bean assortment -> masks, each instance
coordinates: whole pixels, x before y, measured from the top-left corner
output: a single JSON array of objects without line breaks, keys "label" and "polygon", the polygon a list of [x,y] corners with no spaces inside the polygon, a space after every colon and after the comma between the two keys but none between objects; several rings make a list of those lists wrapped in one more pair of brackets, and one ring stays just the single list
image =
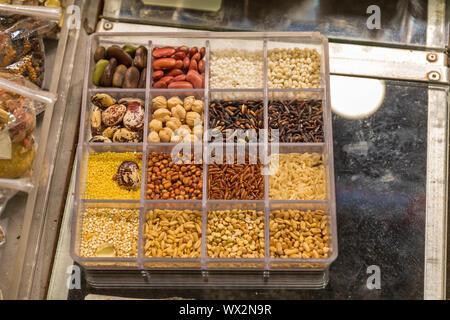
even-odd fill
[{"label": "bean assortment", "polygon": [[94,60],[96,64],[93,72],[92,79],[94,85],[102,87],[131,88],[145,88],[146,84],[148,51],[145,46],[140,46],[136,47],[129,44],[123,46],[113,45],[107,48],[100,46],[97,47],[94,54]]},{"label": "bean assortment", "polygon": [[327,216],[324,210],[307,211],[295,210],[275,210],[270,215],[270,221],[269,225],[270,233],[270,258],[327,258],[330,251],[327,224]]},{"label": "bean assortment", "polygon": [[201,255],[202,221],[202,212],[198,210],[162,210],[156,209],[147,211],[145,230],[145,257],[159,257],[182,258],[199,258]]},{"label": "bean assortment", "polygon": [[[236,101],[225,100],[215,100],[210,104],[209,113],[209,128],[220,131],[225,142],[257,142],[259,137],[259,130],[264,128],[263,117],[263,101],[235,100]],[[214,132],[211,136],[211,140],[214,136]]]},{"label": "bean assortment", "polygon": [[126,142],[131,143],[143,142],[143,136],[145,112],[144,107],[145,103],[141,99],[133,98],[123,98],[118,101],[109,95],[104,93],[97,93],[90,98],[94,106],[91,115],[91,131],[92,137],[90,140],[91,143],[122,143]]},{"label": "bean assortment", "polygon": [[264,199],[264,178],[261,171],[263,167],[261,163],[255,164],[249,164],[248,154],[245,159],[245,164],[237,164],[237,158],[235,155],[234,164],[227,164],[224,160],[224,164],[212,164],[208,166],[208,198],[212,200],[260,200]]},{"label": "bean assortment", "polygon": [[208,257],[215,258],[264,258],[265,254],[264,221],[264,212],[255,210],[244,210],[232,209],[234,210],[214,211],[208,211],[207,246]]},{"label": "bean assortment", "polygon": [[206,49],[205,47],[199,48],[195,46],[191,48],[185,46],[175,47],[168,46],[164,47],[154,47],[152,54],[153,59],[152,66],[153,72],[152,76],[153,80],[152,88],[183,89],[200,89],[205,87],[205,61]]},{"label": "bean assortment", "polygon": [[[180,160],[174,164],[171,153],[153,152],[148,156],[147,181],[147,190],[146,195],[147,199],[157,200],[161,199],[166,200],[197,200],[202,199],[203,173],[203,166],[200,164],[183,164],[180,154]],[[190,163],[194,163],[194,155],[190,155],[189,158]]]},{"label": "bean assortment", "polygon": [[[322,101],[318,100],[303,100],[297,99],[292,101],[284,101],[278,100],[269,102],[268,115],[269,113],[269,141],[274,141],[277,137],[279,142],[324,142],[323,117]],[[273,133],[273,129],[278,130],[278,134]]]}]

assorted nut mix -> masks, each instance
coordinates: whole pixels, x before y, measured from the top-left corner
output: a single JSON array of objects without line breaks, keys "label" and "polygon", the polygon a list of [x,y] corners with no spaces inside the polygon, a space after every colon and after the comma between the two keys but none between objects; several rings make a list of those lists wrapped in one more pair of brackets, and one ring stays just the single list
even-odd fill
[{"label": "assorted nut mix", "polygon": [[318,88],[320,85],[320,55],[316,49],[302,49],[298,48],[280,49],[276,48],[268,51],[268,88]]},{"label": "assorted nut mix", "polygon": [[92,143],[102,142],[105,143],[122,143],[126,142],[131,143],[143,142],[144,118],[145,118],[144,101],[136,98],[123,98],[118,101],[107,94],[103,93],[98,93],[91,97],[91,101],[94,105],[91,115],[91,131],[92,137],[90,141]]},{"label": "assorted nut mix", "polygon": [[307,211],[293,210],[275,210],[270,215],[270,221],[269,225],[270,233],[270,258],[327,258],[330,251],[327,224],[327,216],[324,210]]},{"label": "assorted nut mix", "polygon": [[[211,102],[209,110],[209,128],[220,131],[224,142],[257,142],[259,137],[259,130],[264,128],[263,117],[263,108],[264,106],[262,101],[254,101],[240,100],[236,101],[220,100]],[[211,139],[215,136],[214,132],[211,133]]]},{"label": "assorted nut mix", "polygon": [[182,258],[198,258],[201,256],[202,222],[202,212],[197,210],[161,210],[155,209],[147,212],[145,230],[145,257],[159,257]]},{"label": "assorted nut mix", "polygon": [[205,87],[205,62],[204,58],[206,53],[205,47],[200,48],[193,46],[195,47],[190,48],[186,46],[174,47],[166,46],[168,47],[154,47],[152,54],[153,59],[152,66],[153,72],[152,76],[153,80],[152,88],[158,88],[181,89],[200,89]]},{"label": "assorted nut mix", "polygon": [[260,200],[264,199],[264,178],[262,175],[262,164],[249,164],[249,158],[247,154],[245,161],[246,164],[237,164],[237,158],[235,155],[234,164],[226,164],[225,160],[223,164],[212,164],[208,166],[208,199],[215,200]]},{"label": "assorted nut mix", "polygon": [[127,44],[121,47],[117,45],[113,45],[107,48],[100,46],[95,50],[94,56],[95,66],[92,78],[93,84],[96,86],[105,87],[128,88],[145,88],[146,84],[148,49],[144,46],[140,46],[136,47],[132,45]]},{"label": "assorted nut mix", "polygon": [[235,210],[215,211],[208,211],[207,241],[207,249],[208,257],[213,258],[265,258],[264,217],[264,212],[253,210],[243,210],[233,209]]},{"label": "assorted nut mix", "polygon": [[136,257],[138,249],[139,215],[139,210],[108,208],[86,208],[83,213],[83,219],[81,235],[81,239],[80,256],[85,257]]},{"label": "assorted nut mix", "polygon": [[149,128],[148,143],[171,142],[171,143],[188,142],[201,142],[203,134],[203,120],[204,104],[202,100],[198,100],[193,96],[189,96],[181,100],[178,96],[172,97],[167,100],[165,96],[158,96],[152,100],[152,119],[149,124]]},{"label": "assorted nut mix", "polygon": [[[318,100],[304,100],[282,101],[279,100],[275,101],[270,101],[268,110],[269,118],[269,141],[274,141],[276,139],[280,142],[324,142],[323,119],[322,101]],[[278,130],[278,134],[272,131],[273,129]]]},{"label": "assorted nut mix", "polygon": [[[200,164],[184,164],[181,159],[174,164],[171,153],[153,152],[148,156],[147,183],[147,190],[146,194],[147,199],[151,199],[156,200],[160,199],[169,200],[197,200],[202,199],[203,175],[203,166]],[[190,163],[194,163],[194,155],[189,155]]]},{"label": "assorted nut mix", "polygon": [[137,163],[142,163],[142,154],[129,152],[121,153],[106,152],[102,153],[89,153],[88,162],[85,197],[87,199],[104,199],[113,200],[117,199],[130,200],[136,200],[140,199],[140,185],[139,181],[141,173],[141,169]]}]

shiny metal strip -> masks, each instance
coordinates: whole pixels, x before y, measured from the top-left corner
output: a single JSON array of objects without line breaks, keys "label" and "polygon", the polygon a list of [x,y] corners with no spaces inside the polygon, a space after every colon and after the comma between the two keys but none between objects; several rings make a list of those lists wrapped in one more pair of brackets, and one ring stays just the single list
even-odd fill
[{"label": "shiny metal strip", "polygon": [[426,207],[425,252],[424,281],[424,299],[445,299],[446,295],[446,267],[447,218],[448,173],[448,105],[447,101],[448,97],[448,91],[441,88],[430,88],[428,92],[428,121],[427,144],[427,166],[426,189]]}]

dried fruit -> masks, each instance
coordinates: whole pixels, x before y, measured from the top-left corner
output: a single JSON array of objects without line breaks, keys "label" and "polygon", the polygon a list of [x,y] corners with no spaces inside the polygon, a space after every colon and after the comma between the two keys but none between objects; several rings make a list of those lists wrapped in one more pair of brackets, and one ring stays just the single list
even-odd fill
[{"label": "dried fruit", "polygon": [[201,123],[201,117],[199,113],[190,111],[186,115],[186,122],[190,127],[194,127],[195,124]]},{"label": "dried fruit", "polygon": [[173,130],[167,127],[159,131],[159,135],[161,142],[170,142],[171,138],[173,134]]},{"label": "dried fruit", "polygon": [[171,109],[177,106],[178,105],[183,105],[183,101],[177,96],[173,97],[171,97],[167,102],[168,109]]},{"label": "dried fruit", "polygon": [[151,132],[150,133],[148,137],[148,142],[151,143],[159,143],[161,141],[158,133],[159,132],[153,131]]},{"label": "dried fruit", "polygon": [[153,117],[155,119],[157,119],[164,123],[170,120],[171,113],[169,110],[165,109],[159,109],[155,111],[154,110]]},{"label": "dried fruit", "polygon": [[163,127],[163,122],[157,119],[153,119],[149,124],[151,131],[155,131],[156,133],[160,131]]}]

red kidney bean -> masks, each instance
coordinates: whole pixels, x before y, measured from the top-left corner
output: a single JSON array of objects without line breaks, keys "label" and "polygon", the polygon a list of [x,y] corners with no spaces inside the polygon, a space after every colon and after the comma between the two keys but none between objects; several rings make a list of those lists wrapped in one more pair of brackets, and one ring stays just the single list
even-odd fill
[{"label": "red kidney bean", "polygon": [[189,57],[192,58],[194,54],[195,55],[198,51],[198,48],[196,47],[192,47],[189,53]]},{"label": "red kidney bean", "polygon": [[153,80],[158,80],[164,76],[164,72],[162,70],[158,70],[158,71],[153,72],[153,77],[152,75]]},{"label": "red kidney bean", "polygon": [[183,68],[184,70],[188,70],[188,69],[190,65],[190,61],[189,57],[186,57],[183,61]]},{"label": "red kidney bean", "polygon": [[155,59],[163,58],[164,57],[169,57],[175,53],[175,49],[172,47],[166,47],[162,48],[154,49],[152,54]]},{"label": "red kidney bean", "polygon": [[190,82],[196,90],[202,88],[202,79],[198,72],[194,70],[189,70],[188,74],[187,72],[186,80]]},{"label": "red kidney bean", "polygon": [[171,82],[184,81],[186,80],[186,75],[182,74],[180,75],[179,75],[173,78]]},{"label": "red kidney bean", "polygon": [[165,75],[170,76],[175,76],[173,77],[183,74],[183,71],[179,69],[173,69],[171,70]]},{"label": "red kidney bean", "polygon": [[179,69],[181,69],[183,66],[183,61],[181,60],[176,60],[176,64],[175,64],[174,68]]},{"label": "red kidney bean", "polygon": [[202,47],[200,51],[201,56],[202,60],[205,56],[206,54],[206,48],[204,47]]},{"label": "red kidney bean", "polygon": [[201,59],[201,55],[198,51],[197,53],[193,55],[191,59],[196,60],[197,62]]},{"label": "red kidney bean", "polygon": [[175,53],[171,56],[175,59],[178,60],[182,60],[186,57],[186,53],[182,51],[179,51]]},{"label": "red kidney bean", "polygon": [[176,82],[173,82],[169,84],[168,88],[171,89],[192,89],[193,87],[193,86],[190,82],[184,81],[180,81]]},{"label": "red kidney bean", "polygon": [[193,70],[197,71],[198,70],[197,61],[193,59],[192,58],[189,68],[189,70]]},{"label": "red kidney bean", "polygon": [[169,84],[174,77],[170,76],[166,76],[162,78],[158,81],[160,82],[164,82],[166,85]]},{"label": "red kidney bean", "polygon": [[160,80],[160,81],[154,83],[153,86],[155,88],[167,88],[167,84],[163,81]]},{"label": "red kidney bean", "polygon": [[204,60],[200,60],[198,63],[198,71],[201,73],[205,71],[205,62]]},{"label": "red kidney bean", "polygon": [[160,58],[162,59],[155,60],[152,65],[153,69],[157,70],[164,69],[162,70],[172,69],[175,67],[176,63],[177,60],[176,60],[172,58]]}]

